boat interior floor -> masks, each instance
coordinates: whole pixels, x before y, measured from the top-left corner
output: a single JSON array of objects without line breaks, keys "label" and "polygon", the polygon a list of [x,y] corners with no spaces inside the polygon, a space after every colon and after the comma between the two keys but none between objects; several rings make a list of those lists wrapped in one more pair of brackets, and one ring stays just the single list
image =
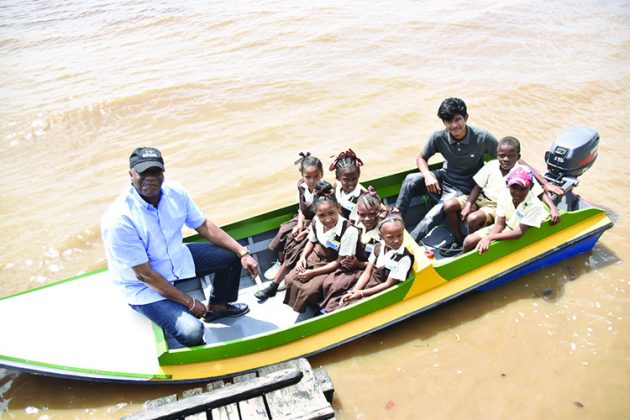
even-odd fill
[{"label": "boat interior floor", "polygon": [[[214,344],[248,337],[291,326],[297,322],[311,318],[319,314],[318,310],[313,307],[308,307],[306,312],[301,314],[294,312],[292,308],[283,303],[285,291],[278,291],[276,295],[264,301],[259,301],[254,295],[258,288],[251,278],[242,276],[238,302],[247,304],[251,310],[242,316],[221,318],[209,323],[205,323],[205,339],[207,344]],[[211,286],[211,275],[198,279],[192,279],[177,283],[177,287],[203,302],[207,302]],[[171,349],[183,347],[174,338],[167,336],[168,345]],[[264,282],[265,287],[268,282]]]}]

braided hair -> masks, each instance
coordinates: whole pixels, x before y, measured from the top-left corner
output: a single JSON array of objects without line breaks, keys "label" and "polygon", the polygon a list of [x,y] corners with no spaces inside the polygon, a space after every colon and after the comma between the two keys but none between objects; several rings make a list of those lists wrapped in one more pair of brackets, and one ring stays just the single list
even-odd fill
[{"label": "braided hair", "polygon": [[309,167],[314,166],[323,174],[323,165],[320,159],[314,156],[312,156],[310,152],[300,152],[299,154],[300,158],[294,162],[295,165],[299,165],[299,169],[300,173],[304,173],[305,168]]},{"label": "braided hair", "polygon": [[358,157],[352,149],[348,149],[347,151],[341,153],[336,157],[332,156],[334,159],[329,168],[330,172],[331,171],[335,170],[335,175],[337,179],[339,179],[342,171],[347,170],[351,170],[356,171],[359,176],[360,174],[360,168],[363,164],[362,160]]},{"label": "braided hair", "polygon": [[374,188],[370,185],[367,189],[359,198],[357,204],[360,202],[364,204],[368,208],[374,208],[380,210],[382,201],[380,197]]},{"label": "braided hair", "polygon": [[380,220],[379,219],[378,228],[380,232],[383,225],[390,222],[399,223],[404,228],[404,221],[398,209],[396,208],[388,208],[382,212],[379,216]]}]

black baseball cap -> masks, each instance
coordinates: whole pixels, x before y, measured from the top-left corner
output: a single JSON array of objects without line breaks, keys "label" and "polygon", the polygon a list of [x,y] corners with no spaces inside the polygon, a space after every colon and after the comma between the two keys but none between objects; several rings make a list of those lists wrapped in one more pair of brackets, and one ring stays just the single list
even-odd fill
[{"label": "black baseball cap", "polygon": [[163,158],[159,150],[151,147],[139,147],[134,150],[129,159],[130,169],[135,169],[139,174],[150,168],[155,167],[165,170]]}]

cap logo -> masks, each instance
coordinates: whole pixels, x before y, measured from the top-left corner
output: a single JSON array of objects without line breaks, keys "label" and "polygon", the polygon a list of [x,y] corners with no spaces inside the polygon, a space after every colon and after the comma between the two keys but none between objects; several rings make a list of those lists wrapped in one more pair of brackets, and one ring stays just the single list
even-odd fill
[{"label": "cap logo", "polygon": [[158,156],[155,150],[146,150],[146,148],[143,152],[141,157],[144,158],[150,158],[154,157],[157,158]]}]

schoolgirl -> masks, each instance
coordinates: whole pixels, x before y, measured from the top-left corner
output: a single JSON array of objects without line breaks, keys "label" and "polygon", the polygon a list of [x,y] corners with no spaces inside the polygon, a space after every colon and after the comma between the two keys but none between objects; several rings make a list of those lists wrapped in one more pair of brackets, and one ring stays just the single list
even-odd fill
[{"label": "schoolgirl", "polygon": [[348,150],[339,154],[330,165],[329,170],[335,172],[336,181],[335,186],[335,194],[341,208],[341,213],[343,217],[353,222],[357,222],[358,218],[356,211],[356,204],[360,195],[362,194],[362,188],[359,184],[360,168],[363,164],[362,160],[358,157],[352,149]]},{"label": "schoolgirl", "polygon": [[334,193],[333,187],[327,181],[321,181],[315,188],[315,196],[312,207],[315,214],[309,229],[308,241],[295,268],[288,273],[285,278],[286,288],[284,303],[290,306],[297,312],[303,313],[309,304],[317,304],[321,299],[321,286],[327,275],[337,269],[340,264],[339,260],[355,254],[358,236],[358,230],[339,214],[340,208]]},{"label": "schoolgirl", "polygon": [[255,293],[255,297],[260,300],[264,300],[275,295],[283,278],[296,264],[307,241],[308,227],[314,215],[312,208],[315,187],[321,180],[323,176],[323,166],[322,161],[308,153],[300,153],[300,158],[294,163],[298,166],[302,176],[297,185],[299,206],[297,214],[290,220],[281,225],[276,235],[269,244],[269,249],[278,252],[278,267],[273,266],[264,276],[272,274],[273,280],[267,287]]},{"label": "schoolgirl", "polygon": [[379,223],[379,230],[381,234],[381,241],[375,247],[368,261],[368,265],[354,287],[343,296],[340,301],[340,306],[344,306],[352,302],[378,293],[406,279],[412,266],[414,259],[413,255],[409,252],[403,244],[404,234],[404,223],[402,217],[397,213],[390,211]]},{"label": "schoolgirl", "polygon": [[328,276],[324,281],[322,288],[323,301],[318,304],[323,312],[330,312],[339,306],[339,301],[344,294],[353,287],[367,266],[369,257],[374,247],[380,240],[380,233],[378,229],[379,215],[384,209],[379,196],[374,189],[370,186],[364,194],[359,197],[356,207],[359,221],[357,225],[359,233],[356,256],[345,257],[340,259],[340,267]]}]

